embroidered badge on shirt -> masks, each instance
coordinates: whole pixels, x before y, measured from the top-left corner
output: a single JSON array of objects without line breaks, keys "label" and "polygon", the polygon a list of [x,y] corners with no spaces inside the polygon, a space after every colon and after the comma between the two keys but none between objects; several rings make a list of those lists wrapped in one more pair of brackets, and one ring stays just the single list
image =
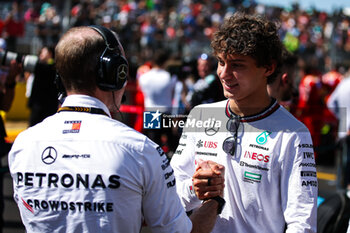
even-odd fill
[{"label": "embroidered badge on shirt", "polygon": [[77,120],[73,121],[65,121],[64,124],[70,125],[70,128],[68,129],[63,130],[63,134],[72,133],[79,133],[82,121],[80,120]]}]

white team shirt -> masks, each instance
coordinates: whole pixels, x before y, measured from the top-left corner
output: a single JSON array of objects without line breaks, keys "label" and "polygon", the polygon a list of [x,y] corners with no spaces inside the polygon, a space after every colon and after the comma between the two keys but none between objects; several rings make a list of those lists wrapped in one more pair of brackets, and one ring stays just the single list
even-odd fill
[{"label": "white team shirt", "polygon": [[347,136],[348,131],[350,131],[350,93],[349,88],[350,90],[350,77],[347,77],[340,82],[329,98],[327,104],[328,108],[335,114],[339,121],[338,134],[338,138],[340,139],[346,136]]},{"label": "white team shirt", "polygon": [[[275,101],[264,111],[254,116],[241,118],[237,132],[237,144],[234,156],[223,151],[224,140],[235,135],[235,129],[231,133],[225,128],[231,114],[228,105],[228,100],[211,104],[199,105],[190,112],[188,120],[189,124],[185,127],[177,149],[171,161],[177,182],[177,190],[184,207],[189,211],[198,207],[201,202],[194,193],[192,183],[192,177],[195,171],[196,165],[199,160],[211,160],[225,166],[225,179],[224,198],[226,202],[222,212],[218,217],[213,232],[221,233],[226,232],[253,233],[279,233],[284,232],[285,225],[288,225],[287,233],[292,232],[316,232],[317,210],[317,184],[316,167],[310,134],[306,127]],[[198,123],[201,119],[204,123]]]},{"label": "white team shirt", "polygon": [[107,115],[68,111],[60,112],[46,119],[41,123],[24,131],[17,137],[9,154],[9,165],[14,187],[14,198],[18,205],[22,220],[28,233],[41,232],[122,232],[139,232],[144,219],[153,232],[191,232],[192,224],[182,207],[175,190],[175,180],[169,162],[161,148],[143,135],[121,123],[110,118],[110,114],[106,106],[99,100],[88,96],[80,95],[67,96],[63,106],[73,106],[90,107],[102,109]]},{"label": "white team shirt", "polygon": [[176,83],[176,77],[171,77],[170,73],[165,70],[157,68],[152,68],[151,70],[140,76],[138,81],[142,91],[144,95],[146,109],[149,108],[160,108],[165,110],[163,111],[169,111],[172,106],[172,101],[175,87]]}]

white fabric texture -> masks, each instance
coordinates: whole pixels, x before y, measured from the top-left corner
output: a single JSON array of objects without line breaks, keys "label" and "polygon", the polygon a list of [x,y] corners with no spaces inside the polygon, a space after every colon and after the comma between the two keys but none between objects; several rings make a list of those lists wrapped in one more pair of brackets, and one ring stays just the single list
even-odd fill
[{"label": "white fabric texture", "polygon": [[145,108],[159,108],[165,111],[169,111],[172,106],[172,102],[176,81],[176,77],[171,77],[170,73],[165,70],[157,68],[152,68],[151,70],[140,76],[139,80],[139,84],[144,95]]}]

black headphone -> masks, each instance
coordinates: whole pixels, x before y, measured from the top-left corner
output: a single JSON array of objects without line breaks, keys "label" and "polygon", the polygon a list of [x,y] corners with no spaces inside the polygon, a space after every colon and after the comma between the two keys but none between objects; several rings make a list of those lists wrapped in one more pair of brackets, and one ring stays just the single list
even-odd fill
[{"label": "black headphone", "polygon": [[113,91],[121,89],[124,85],[127,80],[128,74],[128,63],[125,57],[121,53],[119,48],[119,44],[114,34],[108,29],[102,26],[96,25],[88,26],[93,29],[99,33],[103,38],[106,45],[105,49],[100,57],[98,65],[97,84],[100,89],[106,91]]}]

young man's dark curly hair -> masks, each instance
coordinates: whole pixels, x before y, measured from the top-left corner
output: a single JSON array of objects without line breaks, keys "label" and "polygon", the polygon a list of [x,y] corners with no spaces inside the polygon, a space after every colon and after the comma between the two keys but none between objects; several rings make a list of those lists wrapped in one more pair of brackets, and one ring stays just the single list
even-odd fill
[{"label": "young man's dark curly hair", "polygon": [[242,13],[236,13],[225,20],[219,30],[215,32],[211,45],[214,51],[214,55],[223,54],[227,56],[231,54],[235,54],[251,56],[255,60],[258,67],[269,66],[274,62],[276,62],[276,69],[274,73],[269,76],[267,82],[270,83],[275,79],[280,69],[281,56],[283,45],[277,33],[277,24],[267,20],[260,16],[249,15]]}]

